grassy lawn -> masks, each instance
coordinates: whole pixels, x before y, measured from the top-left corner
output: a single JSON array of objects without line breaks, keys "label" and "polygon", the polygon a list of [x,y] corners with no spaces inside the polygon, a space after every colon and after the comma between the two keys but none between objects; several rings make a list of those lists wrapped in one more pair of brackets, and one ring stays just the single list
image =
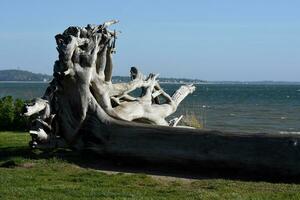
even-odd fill
[{"label": "grassy lawn", "polygon": [[300,199],[300,184],[290,184],[229,180],[217,178],[210,178],[195,180],[169,179],[158,178],[142,174],[136,174],[132,175],[123,173],[109,174],[93,169],[86,167],[81,167],[80,162],[89,162],[90,158],[86,158],[79,154],[71,151],[63,150],[53,152],[31,151],[28,147],[29,138],[28,134],[13,132],[0,132],[0,199],[223,199],[264,199],[268,200],[277,199]]}]

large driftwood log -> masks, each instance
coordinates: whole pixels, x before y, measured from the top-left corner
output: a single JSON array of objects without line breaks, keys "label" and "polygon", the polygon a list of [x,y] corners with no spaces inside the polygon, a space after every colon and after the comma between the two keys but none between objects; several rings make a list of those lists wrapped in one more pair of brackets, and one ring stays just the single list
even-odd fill
[{"label": "large driftwood log", "polygon": [[[117,32],[108,30],[107,27],[118,22],[113,20],[97,26],[91,25],[83,28],[79,27],[69,27],[61,34],[55,36],[59,58],[54,65],[54,78],[47,89],[43,97],[35,99],[27,108],[26,117],[38,113],[37,119],[35,120],[30,132],[33,138],[32,147],[48,147],[52,145],[56,145],[56,141],[63,141],[72,146],[80,149],[85,147],[87,143],[81,139],[88,133],[101,140],[101,144],[107,142],[107,136],[102,128],[106,128],[117,121],[132,121],[167,126],[175,126],[177,121],[170,123],[166,121],[166,117],[175,112],[179,104],[188,94],[192,93],[196,88],[192,85],[183,85],[171,96],[164,92],[157,80],[158,75],[150,74],[147,78],[135,67],[131,67],[131,81],[127,83],[111,83],[113,66],[112,55],[115,51],[115,47]],[[142,88],[142,93],[140,97],[133,97],[129,93],[139,88]]]},{"label": "large driftwood log", "polygon": [[107,131],[109,138],[108,142],[100,150],[96,145],[94,150],[107,155],[124,159],[126,160],[131,159],[140,160],[155,163],[173,164],[181,166],[188,166],[189,168],[200,169],[206,168],[218,170],[230,169],[236,172],[249,173],[248,175],[255,178],[257,175],[269,177],[285,177],[300,178],[300,135],[290,134],[254,133],[237,133],[195,129],[179,128],[127,123],[117,123],[111,125]]},{"label": "large driftwood log", "polygon": [[[111,83],[113,66],[112,55],[115,51],[117,32],[107,30],[108,26],[118,22],[114,20],[98,26],[89,25],[85,28],[75,27],[69,27],[61,34],[55,35],[59,57],[54,66],[54,78],[42,98],[38,98],[28,105],[26,115],[37,115],[30,132],[32,136],[31,147],[36,148],[50,148],[67,145],[78,149],[89,148],[103,154],[126,158],[140,159],[155,162],[170,162],[184,164],[191,164],[211,166],[219,166],[256,171],[264,169],[285,175],[300,175],[300,151],[298,143],[300,136],[296,135],[281,135],[267,134],[223,133],[219,132],[176,127],[179,118],[170,122],[166,122],[166,117],[174,113],[182,100],[196,89],[193,85],[183,85],[171,96],[162,90],[157,80],[157,75],[151,73],[147,78],[135,67],[131,68],[131,81],[127,83]],[[139,88],[143,89],[140,97],[131,96],[130,92]]]}]

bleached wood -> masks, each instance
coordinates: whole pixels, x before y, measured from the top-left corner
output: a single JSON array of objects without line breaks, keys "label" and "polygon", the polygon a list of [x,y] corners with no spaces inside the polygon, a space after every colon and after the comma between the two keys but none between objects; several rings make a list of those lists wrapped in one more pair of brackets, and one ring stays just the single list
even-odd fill
[{"label": "bleached wood", "polygon": [[[117,20],[112,20],[99,25],[89,25],[86,27],[69,27],[61,34],[56,35],[57,50],[59,54],[59,58],[54,65],[54,79],[43,97],[35,100],[31,106],[27,106],[27,111],[25,115],[29,116],[38,112],[38,118],[35,122],[31,132],[35,143],[41,145],[49,140],[57,138],[52,135],[63,137],[70,145],[80,148],[85,145],[81,138],[84,131],[90,131],[96,137],[101,136],[102,128],[117,121],[134,121],[145,123],[167,126],[169,125],[165,118],[175,112],[179,104],[188,94],[192,93],[196,88],[192,85],[182,86],[172,97],[165,93],[159,85],[157,80],[158,74],[150,74],[146,77],[136,68],[131,69],[131,80],[127,83],[111,83],[113,68],[113,59],[112,54],[115,53],[115,46],[118,32],[107,30],[108,27],[118,22]],[[130,96],[130,92],[142,87],[143,92],[140,97],[136,97]],[[163,98],[167,101],[161,104],[157,101],[159,97]],[[45,138],[45,134],[51,135]]]}]

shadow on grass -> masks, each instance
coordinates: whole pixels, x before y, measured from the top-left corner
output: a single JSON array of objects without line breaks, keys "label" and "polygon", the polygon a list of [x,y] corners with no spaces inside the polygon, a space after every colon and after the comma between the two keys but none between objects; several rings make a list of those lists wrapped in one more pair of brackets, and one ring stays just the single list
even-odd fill
[{"label": "shadow on grass", "polygon": [[112,158],[97,154],[91,151],[74,151],[70,149],[60,149],[49,151],[33,150],[28,147],[17,147],[15,148],[9,147],[7,148],[0,148],[0,167],[14,167],[15,163],[13,161],[14,158],[18,158],[35,160],[57,158],[67,162],[81,167],[110,172],[131,173],[140,173],[150,175],[169,177],[183,178],[195,180],[202,179],[218,179],[220,178],[225,179],[249,181],[264,181],[276,183],[300,183],[300,177],[283,177],[276,174],[269,173],[263,169],[260,173],[254,172],[244,171],[240,169],[228,169],[217,167],[212,169],[207,167],[190,165],[192,166],[183,166],[167,163],[151,163],[141,160],[117,158],[116,157]]}]

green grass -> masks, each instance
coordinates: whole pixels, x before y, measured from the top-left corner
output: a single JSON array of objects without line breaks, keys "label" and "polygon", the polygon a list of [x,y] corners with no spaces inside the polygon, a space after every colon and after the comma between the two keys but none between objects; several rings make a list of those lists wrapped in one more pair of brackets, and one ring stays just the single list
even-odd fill
[{"label": "green grass", "polygon": [[78,153],[67,150],[61,150],[52,152],[32,151],[27,147],[28,142],[30,138],[27,134],[12,132],[0,132],[0,199],[223,199],[263,199],[267,200],[278,199],[300,199],[300,185],[296,184],[287,184],[231,180],[219,179],[181,180],[154,178],[150,176],[142,174],[137,174],[131,175],[122,173],[114,174],[107,174],[93,169],[80,167],[82,163],[89,162],[89,158],[85,158]]}]

